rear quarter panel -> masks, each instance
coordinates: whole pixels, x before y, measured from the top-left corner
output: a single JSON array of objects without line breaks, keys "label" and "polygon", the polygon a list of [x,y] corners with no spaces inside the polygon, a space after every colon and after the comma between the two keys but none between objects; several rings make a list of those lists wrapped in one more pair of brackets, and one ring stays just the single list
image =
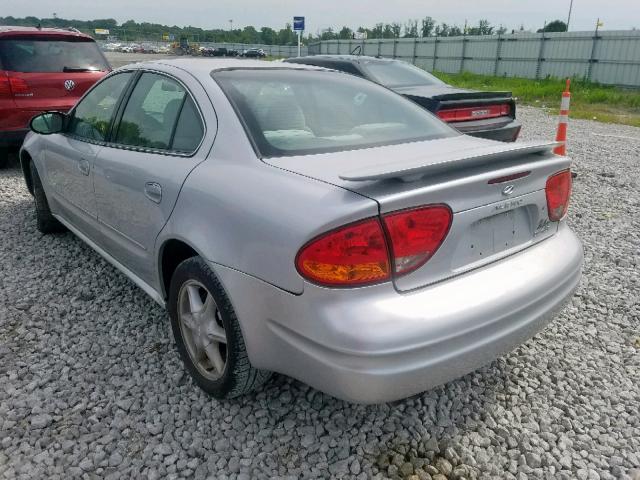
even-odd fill
[{"label": "rear quarter panel", "polygon": [[[375,201],[337,186],[268,165],[257,157],[242,126],[228,100],[214,81],[209,77],[200,79],[211,100],[218,118],[218,132],[212,149],[207,159],[191,172],[183,186],[172,215],[156,241],[159,260],[163,245],[170,239],[183,240],[208,261],[229,267],[260,279],[289,292],[302,293],[305,282],[295,269],[295,258],[299,249],[312,238],[331,229],[360,219],[377,215],[378,207]],[[237,293],[231,292],[232,300]]]},{"label": "rear quarter panel", "polygon": [[293,293],[303,293],[303,281],[295,267],[295,258],[298,251],[306,242],[323,232],[350,222],[377,215],[377,204],[373,201],[343,189],[263,164],[260,160],[246,161],[225,155],[215,148],[212,157],[195,169],[185,183],[173,213],[159,240],[160,245],[171,238],[184,240],[209,261],[235,269],[258,278]]}]

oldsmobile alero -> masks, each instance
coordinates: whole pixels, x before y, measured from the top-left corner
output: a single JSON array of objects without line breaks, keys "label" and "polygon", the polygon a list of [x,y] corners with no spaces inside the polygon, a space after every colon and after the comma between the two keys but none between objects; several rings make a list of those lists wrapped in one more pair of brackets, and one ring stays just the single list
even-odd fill
[{"label": "oldsmobile alero", "polygon": [[20,156],[27,185],[35,200],[37,227],[45,233],[68,229],[82,239],[168,310],[176,345],[187,370],[202,389],[219,398],[235,397],[259,386],[273,371],[292,376],[334,396],[356,402],[383,402],[408,396],[472,371],[517,346],[538,332],[571,295],[581,276],[582,246],[565,221],[571,190],[570,158],[554,155],[548,142],[507,144],[462,135],[416,104],[379,85],[351,75],[310,66],[240,60],[180,59],[141,63],[116,70],[92,87],[68,114],[50,112],[34,117]]}]

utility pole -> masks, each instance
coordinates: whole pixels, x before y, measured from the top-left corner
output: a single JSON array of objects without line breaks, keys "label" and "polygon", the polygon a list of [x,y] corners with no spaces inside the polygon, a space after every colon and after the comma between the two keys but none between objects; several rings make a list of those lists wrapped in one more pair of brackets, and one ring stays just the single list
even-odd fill
[{"label": "utility pole", "polygon": [[229,20],[230,26],[230,31],[233,31],[233,19],[231,19]]},{"label": "utility pole", "polygon": [[570,0],[570,4],[569,9],[567,21],[567,32],[569,31],[569,27],[571,18],[573,4],[573,0]]}]

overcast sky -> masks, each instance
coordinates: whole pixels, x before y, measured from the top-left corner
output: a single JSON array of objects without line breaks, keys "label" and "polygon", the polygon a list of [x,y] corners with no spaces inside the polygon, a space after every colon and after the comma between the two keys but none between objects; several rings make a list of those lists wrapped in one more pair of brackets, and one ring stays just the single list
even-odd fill
[{"label": "overcast sky", "polygon": [[[0,0],[0,15],[51,17],[54,11],[59,17],[81,19],[114,18],[120,23],[130,19],[173,25],[190,25],[206,28],[228,28],[230,18],[235,28],[249,25],[280,28],[295,15],[305,15],[308,31],[314,34],[327,27],[339,28],[344,25],[354,28],[361,26],[372,26],[378,22],[403,22],[409,19],[431,16],[440,22],[463,25],[466,19],[472,24],[485,17],[494,25],[505,25],[508,29],[517,28],[522,24],[529,29],[539,29],[545,21],[558,18],[566,21],[570,0],[368,0],[312,0],[304,2],[297,0],[60,0]],[[604,29],[621,29],[640,28],[640,0],[574,0],[570,30],[592,30],[598,17],[604,22]]]}]

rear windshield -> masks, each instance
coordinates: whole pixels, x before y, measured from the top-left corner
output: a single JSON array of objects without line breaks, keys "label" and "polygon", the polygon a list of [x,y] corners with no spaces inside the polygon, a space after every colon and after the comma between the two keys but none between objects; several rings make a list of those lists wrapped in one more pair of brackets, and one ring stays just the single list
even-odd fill
[{"label": "rear windshield", "polygon": [[45,72],[71,72],[94,71],[105,71],[109,68],[96,43],[92,41],[71,41],[54,39],[20,38],[18,39],[6,39],[0,40],[0,64],[4,70],[28,73]]},{"label": "rear windshield", "polygon": [[416,104],[389,90],[366,80],[338,72],[284,69],[239,69],[213,72],[212,76],[218,82],[233,104],[256,148],[263,157],[289,156],[329,152],[418,141],[457,135],[455,131]]},{"label": "rear windshield", "polygon": [[389,87],[398,87],[424,85],[444,85],[442,81],[425,71],[413,65],[404,62],[396,61],[380,62],[382,61],[369,61],[360,64],[376,82]]}]

